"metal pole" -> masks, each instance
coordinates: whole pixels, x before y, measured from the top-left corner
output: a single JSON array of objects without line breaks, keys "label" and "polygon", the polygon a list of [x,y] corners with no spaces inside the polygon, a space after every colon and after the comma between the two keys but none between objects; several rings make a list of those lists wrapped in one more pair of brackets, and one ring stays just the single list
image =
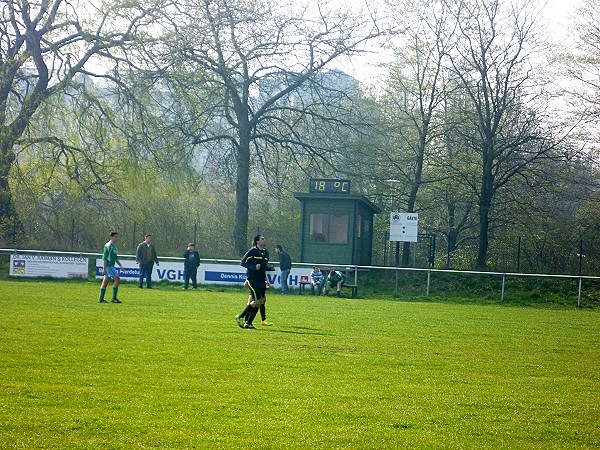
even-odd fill
[{"label": "metal pole", "polygon": [[74,241],[75,225],[75,221],[73,217],[72,219],[71,236],[71,251],[73,250],[74,246]]},{"label": "metal pole", "polygon": [[387,266],[387,257],[388,239],[388,233],[386,230],[384,233],[384,255],[383,266]]},{"label": "metal pole", "polygon": [[195,224],[194,227],[194,237],[192,242],[195,244],[197,243],[197,224]]},{"label": "metal pole", "polygon": [[578,297],[578,303],[577,301],[578,308],[582,308],[581,303],[582,285],[582,279],[583,279],[580,275],[579,280]]},{"label": "metal pole", "polygon": [[579,259],[579,275],[582,275],[582,267],[583,249],[583,239],[580,240]]},{"label": "metal pole", "polygon": [[431,274],[431,270],[428,270],[427,275],[427,298],[429,298],[430,292],[430,284]]},{"label": "metal pole", "polygon": [[505,285],[506,273],[503,273],[502,278],[502,282],[501,297],[501,301],[503,304],[504,299]]},{"label": "metal pole", "polygon": [[430,267],[433,268],[435,267],[435,263],[436,243],[436,235],[434,234],[432,234],[431,241],[431,246],[430,263]]},{"label": "metal pole", "polygon": [[132,249],[134,252],[135,254],[136,246],[136,237],[135,239],[136,233],[136,221],[134,221],[133,226],[133,230],[132,245]]},{"label": "metal pole", "polygon": [[395,270],[395,286],[394,297],[397,297],[398,291],[398,270]]},{"label": "metal pole", "polygon": [[521,244],[521,238],[520,235],[518,239],[517,254],[517,272],[521,271],[520,270],[520,262]]}]

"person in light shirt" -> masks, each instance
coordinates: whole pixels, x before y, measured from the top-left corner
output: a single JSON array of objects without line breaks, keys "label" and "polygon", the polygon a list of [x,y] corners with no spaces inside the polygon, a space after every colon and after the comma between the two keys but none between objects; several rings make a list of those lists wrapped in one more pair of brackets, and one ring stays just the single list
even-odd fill
[{"label": "person in light shirt", "polygon": [[311,279],[311,286],[310,284],[311,293],[314,297],[315,293],[315,289],[317,289],[318,295],[321,295],[325,280],[323,274],[318,266],[314,266],[312,271],[310,275]]}]

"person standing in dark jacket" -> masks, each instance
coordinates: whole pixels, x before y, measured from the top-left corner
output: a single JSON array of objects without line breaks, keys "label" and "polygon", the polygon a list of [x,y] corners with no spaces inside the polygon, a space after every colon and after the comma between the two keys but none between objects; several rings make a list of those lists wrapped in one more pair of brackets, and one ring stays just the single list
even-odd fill
[{"label": "person standing in dark jacket", "polygon": [[147,234],[142,242],[138,246],[136,254],[136,262],[139,266],[140,272],[138,287],[142,289],[144,277],[146,279],[146,284],[148,289],[152,289],[152,272],[154,263],[159,264],[155,247],[152,243],[152,234]]},{"label": "person standing in dark jacket", "polygon": [[281,281],[282,294],[287,294],[289,291],[288,282],[289,276],[292,266],[292,260],[289,254],[285,251],[281,245],[276,245],[276,252],[279,256],[279,265],[281,273],[280,277]]},{"label": "person standing in dark jacket", "polygon": [[200,258],[199,254],[195,249],[195,243],[189,243],[187,247],[187,251],[183,254],[184,260],[184,274],[185,278],[183,290],[187,290],[189,285],[189,281],[191,278],[193,290],[197,290],[197,270],[200,264]]}]

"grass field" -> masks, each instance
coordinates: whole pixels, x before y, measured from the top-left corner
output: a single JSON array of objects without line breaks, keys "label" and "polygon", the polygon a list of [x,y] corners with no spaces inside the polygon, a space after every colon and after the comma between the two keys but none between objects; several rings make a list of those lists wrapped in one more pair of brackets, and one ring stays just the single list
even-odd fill
[{"label": "grass field", "polygon": [[98,282],[41,282],[0,280],[0,449],[231,449],[235,448],[302,449],[600,449],[600,311],[380,300],[270,294],[267,304],[272,327],[242,331],[233,319],[243,308],[247,290],[183,291],[173,286],[159,286],[150,292],[128,285],[120,289],[121,304],[97,304]]}]

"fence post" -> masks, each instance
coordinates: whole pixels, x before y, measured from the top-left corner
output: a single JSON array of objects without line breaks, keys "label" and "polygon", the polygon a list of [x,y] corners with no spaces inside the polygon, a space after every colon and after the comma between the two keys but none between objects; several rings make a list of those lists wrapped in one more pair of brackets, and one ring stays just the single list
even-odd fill
[{"label": "fence post", "polygon": [[583,239],[580,240],[579,257],[579,274],[581,277],[582,273],[582,267],[583,249]]},{"label": "fence post", "polygon": [[429,298],[430,292],[430,284],[431,274],[431,270],[428,270],[427,275],[427,298]]},{"label": "fence post", "polygon": [[74,248],[75,228],[75,219],[73,218],[72,217],[71,235],[71,250],[72,252]]},{"label": "fence post", "polygon": [[384,233],[384,240],[383,244],[384,252],[383,266],[387,266],[387,262],[388,244],[388,233],[386,230]]},{"label": "fence post", "polygon": [[580,275],[579,280],[578,296],[578,300],[577,304],[578,308],[582,308],[581,303],[582,283],[582,279],[583,279]]},{"label": "fence post", "polygon": [[135,239],[136,233],[136,221],[134,221],[133,224],[133,229],[132,246],[132,250],[135,254],[136,248],[136,237]]},{"label": "fence post", "polygon": [[521,271],[520,270],[520,262],[521,244],[521,238],[519,235],[518,239],[517,252],[517,272]]},{"label": "fence post", "polygon": [[502,278],[501,298],[501,300],[502,304],[504,300],[505,285],[506,273],[503,273]]},{"label": "fence post", "polygon": [[434,268],[435,267],[435,263],[436,243],[436,235],[432,234],[431,238],[430,253],[430,268]]},{"label": "fence post", "polygon": [[395,288],[394,295],[395,299],[397,297],[398,287],[398,270],[396,267],[395,274]]}]

